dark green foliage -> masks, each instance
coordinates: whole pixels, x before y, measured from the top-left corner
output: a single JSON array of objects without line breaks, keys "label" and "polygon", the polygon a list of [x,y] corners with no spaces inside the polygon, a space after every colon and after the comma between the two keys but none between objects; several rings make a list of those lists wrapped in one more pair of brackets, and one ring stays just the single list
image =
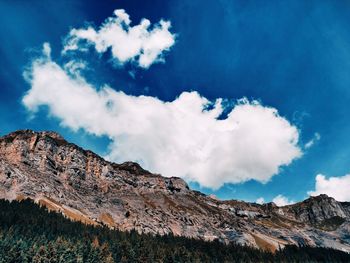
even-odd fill
[{"label": "dark green foliage", "polygon": [[187,262],[323,262],[350,262],[350,255],[333,249],[290,246],[273,254],[252,248],[232,244],[226,245],[216,242],[208,242],[172,236],[173,235],[163,236],[140,235],[135,232],[129,233],[111,230],[105,227],[98,227],[88,226],[66,219],[60,214],[52,213],[28,200],[11,202],[0,200],[0,262],[62,262],[66,263],[75,262],[93,263],[102,262]]},{"label": "dark green foliage", "polygon": [[345,219],[338,216],[337,216],[330,218],[323,221],[317,226],[322,229],[327,231],[331,231],[336,230],[339,226],[345,222]]}]

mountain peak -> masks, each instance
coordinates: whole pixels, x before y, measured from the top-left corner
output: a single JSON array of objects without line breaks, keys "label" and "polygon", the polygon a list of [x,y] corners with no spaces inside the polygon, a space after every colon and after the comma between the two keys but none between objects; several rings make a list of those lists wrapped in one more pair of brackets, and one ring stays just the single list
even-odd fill
[{"label": "mountain peak", "polygon": [[[334,198],[329,196],[325,194],[321,194],[316,196],[311,196],[307,199],[301,202],[302,203],[307,204],[324,203],[324,204],[331,203],[335,203],[337,202]],[[299,204],[298,202],[297,204]]]},{"label": "mountain peak", "polygon": [[64,138],[58,133],[54,131],[36,131],[28,129],[24,130],[19,130],[9,133],[9,134],[2,137],[0,137],[0,140],[5,140],[10,142],[17,138],[24,139],[28,139],[35,136],[42,137],[49,137],[55,140],[63,142],[63,141],[66,142]]},{"label": "mountain peak", "polygon": [[[350,214],[347,207],[333,198],[325,194],[321,194],[317,196],[311,196],[307,199],[301,202],[286,207],[287,213],[293,213],[295,218],[301,221],[306,222],[313,225],[319,225],[324,224],[328,221],[338,219],[346,219]],[[343,220],[339,221],[343,223]]]},{"label": "mountain peak", "polygon": [[331,200],[331,199],[335,200],[334,198],[329,196],[326,194],[319,194],[321,195],[311,196],[308,198],[311,200]]}]

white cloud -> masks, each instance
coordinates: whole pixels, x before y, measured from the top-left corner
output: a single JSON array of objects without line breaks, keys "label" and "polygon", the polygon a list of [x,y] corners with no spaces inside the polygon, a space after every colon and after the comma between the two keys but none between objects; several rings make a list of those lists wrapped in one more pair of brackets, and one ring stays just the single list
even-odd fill
[{"label": "white cloud", "polygon": [[324,175],[320,174],[319,173],[316,177],[315,187],[315,191],[309,191],[308,194],[312,196],[315,196],[321,194],[325,194],[339,201],[350,201],[350,174],[342,176],[343,177],[330,177],[327,179]]},{"label": "white cloud", "polygon": [[46,42],[46,43],[43,44],[43,52],[44,56],[48,58],[49,59],[51,59],[51,48],[50,44]]},{"label": "white cloud", "polygon": [[264,204],[265,203],[265,199],[262,197],[261,197],[257,199],[256,202],[258,204]]},{"label": "white cloud", "polygon": [[302,153],[298,145],[299,131],[285,119],[279,115],[276,109],[264,106],[256,101],[240,100],[225,119],[218,119],[223,110],[220,99],[216,100],[211,110],[204,110],[210,101],[195,92],[184,92],[172,102],[165,102],[151,96],[130,96],[120,91],[116,91],[107,86],[95,87],[90,84],[76,71],[67,71],[47,57],[34,61],[28,75],[31,87],[24,97],[23,102],[27,109],[34,113],[42,106],[47,106],[51,115],[60,119],[63,126],[76,130],[81,129],[96,135],[106,135],[111,139],[109,159],[117,162],[130,161],[137,161],[146,168],[168,177],[173,176],[181,177],[189,181],[194,181],[205,187],[217,188],[226,183],[238,183],[253,179],[265,183],[279,171],[279,167],[290,164],[294,159],[300,157]]},{"label": "white cloud", "polygon": [[273,202],[278,206],[284,206],[289,205],[295,203],[294,201],[290,200],[286,197],[282,195],[278,195],[271,201]]},{"label": "white cloud", "polygon": [[319,133],[315,133],[312,139],[305,144],[304,147],[306,149],[308,149],[312,147],[315,143],[321,139],[321,137]]},{"label": "white cloud", "polygon": [[94,46],[98,53],[103,53],[110,49],[113,58],[119,65],[131,61],[143,68],[149,68],[153,63],[164,62],[164,52],[170,49],[175,44],[175,34],[170,33],[171,22],[162,20],[150,28],[151,24],[148,19],[142,19],[139,25],[131,26],[131,21],[128,14],[122,9],[114,10],[114,16],[109,18],[100,26],[98,30],[91,26],[86,28],[72,29],[64,42],[64,46],[63,53],[76,50],[82,51],[86,51],[88,46]]}]

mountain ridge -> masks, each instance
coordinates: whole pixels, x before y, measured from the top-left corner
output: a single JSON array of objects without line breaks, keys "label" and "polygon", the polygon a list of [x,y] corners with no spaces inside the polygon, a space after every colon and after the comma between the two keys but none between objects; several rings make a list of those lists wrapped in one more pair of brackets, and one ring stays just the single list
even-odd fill
[{"label": "mountain ridge", "polygon": [[170,234],[207,240],[217,239],[223,242],[233,242],[273,251],[288,244],[331,247],[350,252],[350,203],[337,201],[333,198],[323,195],[312,197],[296,204],[280,207],[271,202],[263,205],[235,200],[217,200],[200,192],[191,190],[183,179],[175,177],[168,178],[146,171],[138,163],[126,162],[121,164],[111,163],[94,153],[68,142],[57,132],[22,130],[0,137],[0,199],[17,199],[30,198],[52,210],[59,211],[71,219],[94,225],[102,224],[124,231],[135,230],[141,233]]}]

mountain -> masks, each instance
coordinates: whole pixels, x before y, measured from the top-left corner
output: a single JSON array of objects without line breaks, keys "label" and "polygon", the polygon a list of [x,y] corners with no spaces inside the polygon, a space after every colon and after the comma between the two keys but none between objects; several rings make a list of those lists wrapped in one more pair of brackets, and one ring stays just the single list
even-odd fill
[{"label": "mountain", "polygon": [[112,263],[116,262],[131,263],[159,262],[194,263],[244,262],[249,263],[263,262],[272,263],[299,262],[307,263],[322,262],[350,262],[350,254],[342,251],[327,248],[303,246],[299,247],[293,246],[286,246],[273,253],[248,246],[242,246],[232,243],[225,245],[218,241],[209,242],[170,235],[156,236],[149,234],[139,234],[135,231],[125,232],[111,229],[105,226],[93,226],[71,221],[58,212],[48,212],[46,208],[35,203],[31,200],[27,199],[19,201],[0,200],[0,263],[25,262],[42,263],[46,262],[67,263],[75,263],[79,262],[90,263]]},{"label": "mountain", "polygon": [[172,233],[176,236],[181,236],[207,240],[217,240],[227,243],[233,242],[273,251],[289,244],[328,247],[350,252],[350,203],[337,201],[325,195],[310,198],[302,202],[278,208],[273,202],[262,205],[235,200],[221,201],[193,190],[180,178],[168,178],[146,171],[136,163],[130,162],[119,164],[109,162],[90,151],[85,150],[67,141],[55,132],[38,132],[24,130],[14,132],[0,138],[0,199],[19,200],[29,198],[51,210],[59,212],[71,219],[90,225],[105,225],[110,228],[123,231],[134,230],[138,232],[164,235]]}]

